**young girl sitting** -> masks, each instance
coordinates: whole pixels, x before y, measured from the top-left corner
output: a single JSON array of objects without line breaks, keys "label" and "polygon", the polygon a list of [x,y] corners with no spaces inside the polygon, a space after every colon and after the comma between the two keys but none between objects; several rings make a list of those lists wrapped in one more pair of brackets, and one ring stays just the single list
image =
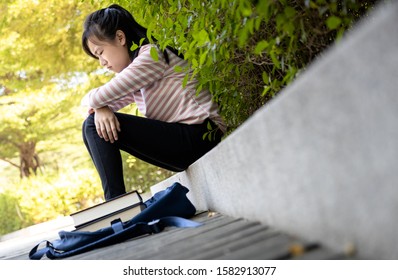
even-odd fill
[{"label": "young girl sitting", "polygon": [[[106,200],[125,193],[125,189],[120,149],[148,163],[176,172],[182,171],[218,144],[226,130],[226,126],[219,114],[217,105],[213,102],[209,91],[203,90],[196,95],[197,79],[188,79],[187,85],[183,86],[185,72],[175,72],[174,67],[179,66],[185,69],[188,65],[176,50],[168,47],[164,51],[160,50],[146,38],[147,30],[138,24],[127,10],[117,5],[112,5],[107,8],[96,11],[86,17],[82,39],[83,50],[89,55],[99,60],[100,65],[118,74],[103,86],[92,90],[83,98],[82,103],[89,106],[89,114],[83,125],[82,133],[84,142],[99,174]],[[138,109],[144,117],[120,113],[116,111],[132,103],[136,103]],[[159,60],[154,60],[151,54],[151,48],[156,48]],[[213,138],[203,137],[211,128]],[[141,47],[134,49],[133,45],[140,45],[141,41]]]}]

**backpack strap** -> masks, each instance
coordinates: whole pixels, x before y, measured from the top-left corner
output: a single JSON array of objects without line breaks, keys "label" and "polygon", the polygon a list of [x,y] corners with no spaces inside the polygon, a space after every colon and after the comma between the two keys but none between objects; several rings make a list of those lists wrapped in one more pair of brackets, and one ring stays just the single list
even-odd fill
[{"label": "backpack strap", "polygon": [[[60,232],[61,239],[52,243],[46,240],[42,241],[31,250],[28,257],[33,260],[39,260],[45,255],[50,259],[64,258],[88,251],[92,249],[98,248],[124,241],[128,239],[148,234],[156,234],[171,226],[185,228],[201,226],[203,224],[196,222],[184,218],[173,216],[164,217],[148,222],[141,222],[125,227],[122,221],[119,221],[112,223],[111,228],[114,230],[105,236],[96,232]],[[39,249],[39,246],[44,243],[46,247]],[[73,240],[67,238],[73,235]]]}]

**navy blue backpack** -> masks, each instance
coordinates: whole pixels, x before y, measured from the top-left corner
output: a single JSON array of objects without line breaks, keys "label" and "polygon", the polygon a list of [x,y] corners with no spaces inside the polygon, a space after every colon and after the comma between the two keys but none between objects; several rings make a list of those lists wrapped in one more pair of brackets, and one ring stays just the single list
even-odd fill
[{"label": "navy blue backpack", "polygon": [[[176,181],[172,186],[153,195],[151,198],[144,202],[146,208],[130,220],[123,222],[120,220],[113,221],[111,225],[96,231],[91,232],[87,231],[61,231],[58,233],[60,238],[52,242],[46,240],[42,241],[32,248],[29,254],[29,258],[33,260],[39,260],[45,255],[50,259],[58,259],[68,257],[95,249],[124,241],[139,236],[149,234],[159,233],[166,227],[196,227],[202,225],[188,219],[195,215],[196,209],[187,197],[188,189]],[[38,249],[44,243],[44,248]]]}]

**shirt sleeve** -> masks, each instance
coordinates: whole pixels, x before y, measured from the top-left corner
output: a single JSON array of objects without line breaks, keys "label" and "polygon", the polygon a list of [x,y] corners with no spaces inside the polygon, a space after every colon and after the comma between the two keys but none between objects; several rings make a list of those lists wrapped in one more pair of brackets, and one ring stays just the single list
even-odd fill
[{"label": "shirt sleeve", "polygon": [[108,105],[108,106],[111,110],[115,112],[125,107],[130,104],[135,103],[135,99],[133,94],[130,94],[126,95],[117,100],[113,101],[112,104]]},{"label": "shirt sleeve", "polygon": [[152,84],[160,79],[162,79],[166,68],[166,64],[162,58],[163,57],[161,53],[157,48],[159,60],[155,61],[151,56],[150,51],[153,45],[145,45],[141,47],[138,55],[131,64],[118,74],[118,75],[102,86],[92,90],[87,95],[88,105],[93,108],[100,108],[106,106],[110,106],[115,111],[129,104],[122,104],[122,100],[131,102],[133,93]]}]

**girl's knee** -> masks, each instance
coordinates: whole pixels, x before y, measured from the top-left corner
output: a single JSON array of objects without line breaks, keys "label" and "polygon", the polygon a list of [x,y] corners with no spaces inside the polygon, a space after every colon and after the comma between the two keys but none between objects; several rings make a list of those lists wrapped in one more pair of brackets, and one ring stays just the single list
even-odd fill
[{"label": "girl's knee", "polygon": [[92,131],[94,127],[94,132],[95,130],[95,125],[94,118],[94,114],[90,114],[84,121],[82,125],[82,130],[83,134],[87,134],[87,132]]},{"label": "girl's knee", "polygon": [[83,126],[88,125],[94,125],[94,114],[90,114],[85,120],[84,119]]}]

